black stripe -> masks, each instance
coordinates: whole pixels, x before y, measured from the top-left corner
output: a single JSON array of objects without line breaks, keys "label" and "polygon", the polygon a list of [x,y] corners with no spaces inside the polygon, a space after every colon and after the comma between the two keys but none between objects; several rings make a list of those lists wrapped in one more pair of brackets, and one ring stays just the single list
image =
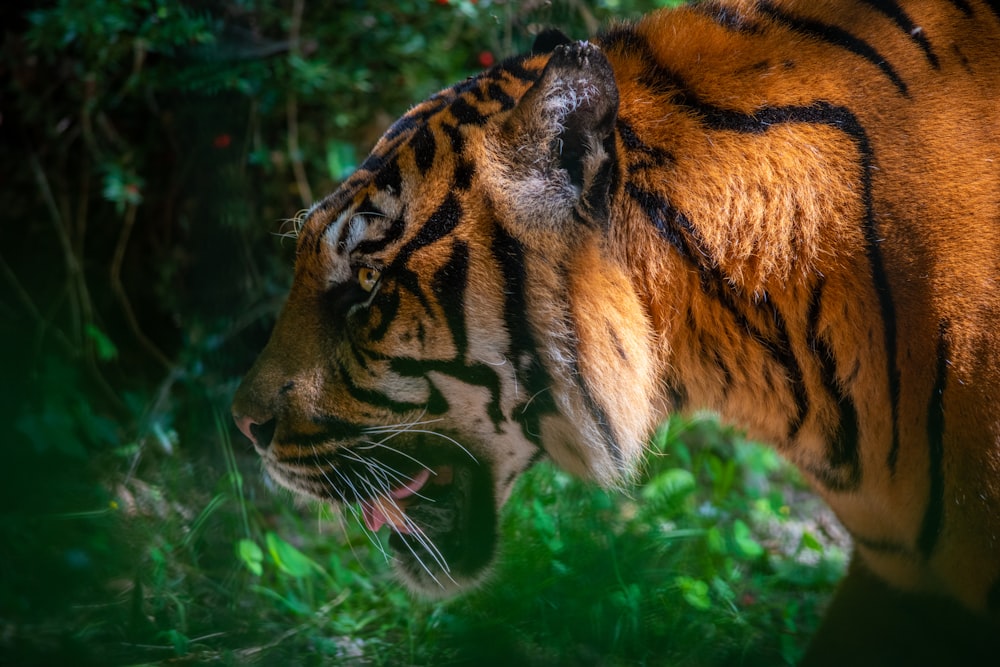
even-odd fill
[{"label": "black stripe", "polygon": [[677,250],[683,259],[695,266],[701,266],[706,257],[693,250],[690,238],[684,231],[690,229],[690,223],[664,198],[658,194],[641,189],[633,183],[629,182],[625,186],[625,193],[631,197],[642,210],[663,239]]},{"label": "black stripe", "polygon": [[416,166],[422,176],[426,176],[427,173],[433,165],[437,150],[437,142],[433,132],[428,125],[422,125],[415,132],[413,136],[408,143],[413,153]]},{"label": "black stripe", "polygon": [[985,0],[985,3],[990,10],[996,17],[1000,21],[1000,0]]},{"label": "black stripe", "polygon": [[551,390],[551,378],[541,362],[537,349],[537,343],[530,327],[525,289],[526,272],[523,248],[518,240],[512,236],[501,225],[496,225],[491,246],[492,255],[500,267],[504,285],[503,292],[504,298],[503,317],[510,342],[508,359],[514,366],[523,396],[513,412],[513,418],[520,424],[524,437],[541,448],[541,423],[543,418],[558,413]]},{"label": "black stripe", "polygon": [[443,202],[420,228],[418,232],[400,249],[389,270],[398,288],[406,288],[417,297],[424,309],[430,313],[431,309],[430,302],[425,293],[418,275],[406,265],[414,252],[445,237],[457,227],[462,215],[462,208],[454,193],[449,193]]},{"label": "black stripe", "polygon": [[463,154],[465,141],[463,136],[458,126],[447,124],[442,124],[441,129],[449,139],[451,146],[451,151],[456,155]]},{"label": "black stripe", "polygon": [[487,93],[488,101],[495,103],[499,103],[502,111],[513,109],[516,104],[516,100],[512,97],[498,84],[494,82],[489,84],[487,88]]},{"label": "black stripe", "polygon": [[451,145],[451,150],[455,157],[456,163],[453,178],[453,185],[456,189],[465,191],[471,187],[471,181],[475,171],[475,165],[464,157],[463,158],[465,140],[459,127],[446,124],[442,124],[441,129],[449,138]]},{"label": "black stripe", "polygon": [[[577,322],[570,315],[568,310],[565,316],[570,319],[572,326],[564,327],[568,331],[572,331],[572,337],[563,342],[570,348],[570,357],[567,361],[570,373],[584,400],[586,408],[593,418],[603,438],[605,447],[608,451],[614,463],[620,470],[624,470],[624,458],[620,444],[612,426],[607,412],[594,396],[588,384],[584,373],[579,368],[579,332],[576,326]],[[566,293],[563,303],[568,303],[572,296]],[[566,280],[561,282],[566,285]]]},{"label": "black stripe", "polygon": [[[424,119],[424,114],[416,112],[411,115],[407,114],[396,120],[380,139],[390,141],[413,131]],[[361,164],[362,168],[368,168],[368,161],[367,159]],[[437,103],[438,108],[444,105],[440,99]],[[369,159],[373,158],[377,158],[381,156],[372,154]]]},{"label": "black stripe", "polygon": [[861,0],[888,17],[912,40],[922,49],[928,61],[934,69],[939,69],[939,61],[922,29],[914,24],[910,18],[895,0]]},{"label": "black stripe", "polygon": [[[482,387],[488,390],[491,398],[486,407],[488,415],[497,433],[501,432],[504,419],[500,403],[500,379],[494,368],[483,363],[467,364],[460,360],[440,360],[399,357],[390,360],[390,370],[405,377],[427,379],[429,385],[433,388],[433,383],[426,377],[431,373],[438,373],[455,378],[467,384]],[[445,400],[438,390],[434,389],[441,401]]]},{"label": "black stripe", "polygon": [[282,446],[289,445],[303,447],[309,447],[326,443],[332,440],[342,440],[356,438],[362,435],[365,431],[366,426],[327,415],[311,417],[312,423],[320,427],[319,432],[306,434],[292,434],[283,437],[278,444]]},{"label": "black stripe", "polygon": [[661,148],[649,146],[639,138],[631,125],[622,119],[618,119],[616,123],[616,128],[626,150],[645,155],[651,160],[651,163],[644,163],[653,168],[661,168],[666,166],[675,162],[674,156],[668,151]]},{"label": "black stripe", "polygon": [[375,174],[374,181],[377,188],[384,191],[389,191],[398,196],[402,191],[402,175],[398,163],[398,159],[394,158],[386,162]]},{"label": "black stripe", "polygon": [[353,250],[357,253],[364,254],[370,254],[381,250],[390,244],[398,240],[402,237],[406,225],[401,217],[393,219],[384,234],[381,238],[368,240],[359,242]]},{"label": "black stripe", "polygon": [[471,104],[463,97],[459,97],[451,104],[449,109],[459,124],[466,124],[479,125],[484,124],[488,116]]},{"label": "black stripe", "polygon": [[[784,317],[765,292],[757,303],[752,303],[743,295],[737,300],[737,292],[728,279],[717,267],[710,267],[707,271],[701,272],[701,288],[709,296],[717,300],[730,314],[749,339],[758,343],[770,357],[785,369],[790,392],[795,403],[795,412],[788,424],[787,438],[790,442],[796,437],[809,411],[810,401],[802,370],[792,348]],[[774,328],[771,334],[755,324],[743,309],[744,304],[754,308],[766,322],[772,322]]]},{"label": "black stripe", "polygon": [[402,415],[426,409],[429,414],[436,415],[444,414],[448,409],[447,400],[428,382],[430,388],[429,399],[425,402],[398,401],[379,391],[358,386],[345,367],[339,366],[336,370],[341,383],[351,397],[361,403]]},{"label": "black stripe", "polygon": [[541,74],[541,70],[528,69],[524,67],[525,57],[519,57],[515,56],[503,61],[496,67],[484,74],[484,76],[490,76],[497,79],[501,79],[503,75],[508,75],[523,82],[534,82],[538,80]]},{"label": "black stripe", "polygon": [[[864,213],[862,229],[866,242],[866,252],[882,317],[892,418],[892,441],[887,459],[891,474],[895,472],[899,448],[899,426],[898,422],[900,383],[898,370],[895,307],[879,246],[882,241],[875,219],[871,171],[874,166],[874,155],[865,129],[849,109],[821,101],[805,106],[769,107],[757,110],[751,115],[702,103],[675,73],[656,63],[645,42],[629,31],[617,31],[609,34],[609,46],[625,44],[645,52],[643,59],[647,65],[641,81],[653,90],[669,96],[672,103],[690,108],[693,115],[711,130],[757,134],[767,132],[777,125],[792,123],[826,125],[845,133],[854,142],[859,154],[859,175]],[[664,200],[651,193],[639,202],[648,212],[660,210]],[[690,224],[684,217],[683,222]]]},{"label": "black stripe", "polygon": [[599,35],[597,41],[604,50],[617,49],[627,53],[642,53],[652,58],[651,50],[648,41],[636,31],[632,25],[621,25],[609,31]]},{"label": "black stripe", "polygon": [[396,121],[383,136],[383,140],[391,140],[409,133],[418,127],[424,125],[426,121],[448,106],[454,96],[452,90],[445,90],[434,95],[408,112]]},{"label": "black stripe", "polygon": [[893,83],[902,95],[908,96],[907,86],[884,57],[868,43],[840,27],[814,20],[796,17],[781,11],[770,2],[760,2],[759,9],[767,16],[791,30],[809,36],[850,52],[861,57],[880,69]]},{"label": "black stripe", "polygon": [[[722,373],[723,396],[725,399],[733,383],[733,373],[726,359],[717,346],[707,346],[703,341],[701,346],[706,353],[711,355],[713,361],[716,367]],[[689,310],[689,318],[691,318],[691,314]]]},{"label": "black stripe", "polygon": [[455,240],[449,259],[435,274],[431,283],[434,294],[444,313],[449,330],[452,334],[457,360],[464,361],[467,353],[467,336],[465,322],[465,292],[468,278],[469,256],[469,248],[465,242]]},{"label": "black stripe", "polygon": [[767,311],[765,318],[774,323],[774,335],[769,335],[753,323],[742,309],[728,278],[712,262],[709,253],[703,248],[694,225],[663,198],[656,194],[642,190],[628,182],[625,190],[644,211],[663,238],[678,250],[681,256],[695,267],[699,273],[702,292],[719,302],[750,337],[764,347],[768,354],[786,369],[792,395],[796,403],[796,412],[789,423],[787,438],[794,439],[802,425],[809,409],[809,398],[801,368],[792,350],[785,319],[770,300],[762,299],[757,307]]},{"label": "black stripe", "polygon": [[[796,406],[796,411],[789,422],[787,438],[790,443],[795,439],[809,411],[810,399],[801,368],[792,348],[785,319],[776,306],[765,294],[758,307],[766,313],[774,323],[775,331],[773,342],[757,328],[755,338],[768,350],[769,354],[786,369],[791,392]],[[750,325],[747,319],[745,326]],[[747,329],[753,333],[753,329]]]},{"label": "black stripe", "polygon": [[828,439],[827,462],[829,467],[827,471],[811,470],[826,487],[839,492],[853,490],[860,486],[862,475],[859,441],[860,426],[856,406],[851,396],[842,386],[837,377],[837,365],[835,355],[827,340],[818,334],[822,298],[823,282],[813,291],[807,322],[807,341],[810,349],[814,350],[820,362],[821,381],[825,389],[837,402],[839,416],[836,432]]},{"label": "black stripe", "polygon": [[892,420],[892,440],[887,460],[891,474],[895,473],[899,448],[899,410],[900,376],[897,364],[897,344],[895,306],[880,249],[882,238],[875,221],[871,172],[874,162],[873,152],[866,132],[855,116],[848,109],[817,101],[813,105],[801,107],[773,107],[759,110],[752,116],[694,103],[702,115],[703,122],[713,129],[752,133],[762,133],[782,123],[798,123],[826,125],[843,132],[853,140],[859,153],[859,174],[864,215],[862,229],[866,242],[866,253],[882,317],[884,346],[886,351],[886,372],[888,377]]},{"label": "black stripe", "polygon": [[607,336],[612,343],[621,361],[625,363],[629,363],[629,358],[622,341],[612,324],[609,320],[605,319],[605,331]]},{"label": "black stripe", "polygon": [[510,471],[504,480],[501,488],[508,488],[516,479],[516,478],[532,467],[546,456],[543,449],[536,449],[523,467],[517,468]]},{"label": "black stripe", "polygon": [[933,552],[940,534],[943,522],[944,506],[944,473],[943,468],[945,419],[944,396],[947,385],[948,362],[947,325],[943,321],[939,327],[939,334],[937,352],[936,378],[928,404],[927,432],[929,467],[929,489],[927,503],[918,540],[918,548],[925,559],[929,559]]},{"label": "black stripe", "polygon": [[585,401],[588,410],[593,417],[603,437],[605,446],[617,468],[622,471],[626,469],[621,446],[611,424],[606,411],[596,400],[579,371],[575,359],[571,366],[574,376],[577,380],[577,384]]},{"label": "black stripe", "polygon": [[463,209],[454,193],[449,193],[441,204],[420,228],[416,235],[402,247],[395,261],[402,263],[408,261],[411,255],[418,250],[439,240],[453,231],[461,219]]},{"label": "black stripe", "polygon": [[456,163],[453,179],[453,187],[458,190],[467,191],[471,186],[471,182],[475,172],[475,167],[473,163],[458,156]]},{"label": "black stripe", "polygon": [[973,12],[971,7],[966,0],[949,0],[949,2],[962,12],[967,17],[972,16]]},{"label": "black stripe", "polygon": [[353,340],[358,331],[357,327],[347,327],[346,330],[354,343],[354,347],[360,348],[365,342],[372,343],[382,341],[396,317],[398,313],[401,301],[398,286],[393,289],[382,287],[368,308],[379,315],[378,325],[367,332],[366,340]]}]

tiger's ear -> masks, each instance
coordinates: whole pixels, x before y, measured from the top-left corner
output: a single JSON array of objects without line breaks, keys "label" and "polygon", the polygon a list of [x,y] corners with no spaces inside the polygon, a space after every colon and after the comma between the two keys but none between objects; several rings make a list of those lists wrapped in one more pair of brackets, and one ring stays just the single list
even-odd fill
[{"label": "tiger's ear", "polygon": [[503,197],[524,222],[562,227],[575,220],[598,228],[608,223],[609,193],[616,169],[614,129],[619,105],[618,90],[610,63],[598,47],[586,41],[556,45],[542,75],[520,100],[502,128],[498,159],[504,162],[503,188],[510,194]]}]

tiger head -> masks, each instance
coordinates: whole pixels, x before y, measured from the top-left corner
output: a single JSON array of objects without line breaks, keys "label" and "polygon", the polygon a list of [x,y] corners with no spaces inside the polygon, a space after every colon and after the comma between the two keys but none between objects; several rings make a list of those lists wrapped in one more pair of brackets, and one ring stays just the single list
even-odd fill
[{"label": "tiger head", "polygon": [[301,495],[345,503],[371,530],[389,524],[397,571],[413,589],[432,595],[448,594],[482,579],[497,550],[498,513],[519,474],[545,456],[572,472],[612,484],[635,460],[652,423],[655,386],[650,328],[638,294],[611,239],[611,204],[622,179],[616,157],[618,94],[610,62],[596,45],[561,40],[550,52],[511,59],[416,106],[391,127],[353,177],[307,212],[298,237],[294,283],[270,340],[239,389],[232,408],[237,424],[257,448],[271,477]]}]

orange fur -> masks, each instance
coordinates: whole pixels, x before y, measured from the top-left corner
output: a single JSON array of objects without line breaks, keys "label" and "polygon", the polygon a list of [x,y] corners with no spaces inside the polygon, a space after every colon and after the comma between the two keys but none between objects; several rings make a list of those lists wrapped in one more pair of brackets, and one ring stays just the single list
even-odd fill
[{"label": "orange fur", "polygon": [[[311,496],[370,502],[324,472],[373,437],[365,433],[394,424],[408,457],[450,466],[455,458],[441,442],[461,443],[489,473],[496,506],[506,499],[514,479],[543,452],[571,471],[613,483],[635,463],[656,420],[673,410],[709,408],[775,446],[804,471],[857,540],[858,553],[869,570],[894,587],[957,599],[970,611],[1000,613],[1000,261],[1000,13],[979,1],[912,0],[892,14],[893,3],[731,0],[662,12],[609,31],[593,44],[573,44],[507,63],[416,106],[382,139],[361,169],[309,214],[299,240],[295,285],[271,341],[237,395],[233,411],[279,480]],[[356,290],[358,266],[380,270],[383,279],[370,297]],[[415,424],[430,424],[434,436],[411,437]],[[374,499],[380,503],[394,482],[382,479]],[[269,443],[257,437],[266,422],[275,428]],[[426,588],[427,576],[406,572],[416,586]]]}]

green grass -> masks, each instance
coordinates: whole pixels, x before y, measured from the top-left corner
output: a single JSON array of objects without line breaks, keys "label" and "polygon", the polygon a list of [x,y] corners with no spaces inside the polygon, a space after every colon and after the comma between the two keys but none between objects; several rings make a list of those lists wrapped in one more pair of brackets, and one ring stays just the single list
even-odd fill
[{"label": "green grass", "polygon": [[642,474],[622,491],[604,491],[543,463],[524,476],[506,507],[502,522],[504,551],[493,577],[478,590],[447,603],[415,600],[390,576],[387,549],[367,535],[350,513],[312,505],[298,506],[287,493],[263,486],[256,461],[243,446],[227,442],[228,425],[216,424],[217,458],[199,461],[167,456],[109,489],[107,506],[57,519],[88,536],[77,550],[105,557],[90,586],[53,615],[11,627],[2,649],[28,663],[72,655],[75,664],[171,664],[578,665],[772,665],[792,662],[801,654],[826,599],[843,570],[845,555],[837,537],[816,521],[818,501],[804,491],[796,474],[768,449],[742,442],[737,435],[706,419],[673,420],[658,433]]}]

